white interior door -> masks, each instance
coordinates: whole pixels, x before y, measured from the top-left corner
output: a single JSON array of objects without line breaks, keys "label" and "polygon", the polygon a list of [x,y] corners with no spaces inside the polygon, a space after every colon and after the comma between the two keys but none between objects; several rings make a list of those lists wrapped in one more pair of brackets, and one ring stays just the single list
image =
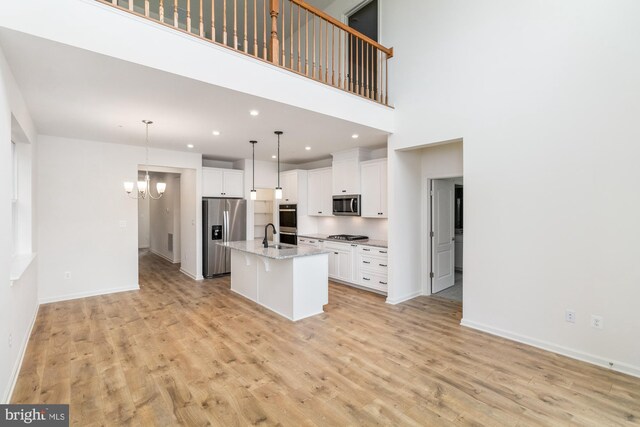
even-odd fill
[{"label": "white interior door", "polygon": [[454,285],[455,281],[454,260],[455,240],[454,227],[454,201],[455,185],[453,180],[432,180],[432,228],[433,234],[431,239],[432,257],[432,293],[439,292]]}]

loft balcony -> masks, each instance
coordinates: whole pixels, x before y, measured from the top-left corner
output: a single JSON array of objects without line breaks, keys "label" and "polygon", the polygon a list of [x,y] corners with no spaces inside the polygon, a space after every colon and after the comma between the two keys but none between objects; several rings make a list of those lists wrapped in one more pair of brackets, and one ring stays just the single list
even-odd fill
[{"label": "loft balcony", "polygon": [[[363,126],[380,135],[395,133],[395,114],[386,84],[387,63],[391,50],[385,51],[347,32],[340,23],[332,24],[323,12],[284,0],[247,0],[245,27],[245,0],[215,0],[212,17],[211,0],[178,0],[177,5],[167,0],[108,1],[86,0],[26,0],[7,3],[0,17],[0,41],[7,55],[24,64],[24,84],[32,84],[52,91],[74,93],[84,86],[103,101],[90,106],[106,105],[107,101],[98,94],[102,89],[110,99],[115,92],[121,94],[110,102],[121,105],[112,111],[127,117],[126,111],[143,108],[138,104],[150,102],[145,111],[158,106],[154,99],[172,92],[176,101],[188,99],[191,105],[202,101],[213,117],[227,116],[232,106],[281,112],[282,120],[297,120],[316,125],[335,119],[331,128]],[[62,71],[72,55],[76,64],[86,64],[70,71],[78,76],[66,85],[46,70]],[[191,118],[174,115],[176,126]],[[137,77],[139,82],[123,93],[124,82],[131,84]],[[379,62],[372,61],[366,50],[378,56]],[[157,95],[141,94],[146,89]],[[59,73],[59,78],[63,80],[68,73]],[[96,118],[105,112],[93,111]],[[190,93],[189,87],[201,88]]]},{"label": "loft balcony", "polygon": [[291,72],[383,105],[389,105],[388,73],[388,60],[393,57],[393,49],[385,47],[316,8],[300,0],[95,0],[101,3],[138,16],[189,35],[233,50],[260,61],[264,61]]}]

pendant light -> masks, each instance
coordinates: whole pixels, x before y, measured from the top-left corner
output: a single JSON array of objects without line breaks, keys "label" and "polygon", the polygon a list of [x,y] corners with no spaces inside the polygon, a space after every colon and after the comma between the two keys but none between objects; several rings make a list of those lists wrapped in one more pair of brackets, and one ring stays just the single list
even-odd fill
[{"label": "pendant light", "polygon": [[275,199],[278,200],[282,199],[283,195],[282,194],[282,189],[280,186],[280,136],[284,133],[281,131],[277,131],[273,132],[277,135],[278,140],[277,161],[277,186],[275,189]]},{"label": "pendant light", "polygon": [[257,193],[255,187],[255,144],[257,144],[257,141],[253,140],[248,142],[251,142],[253,154],[252,152],[252,189],[250,193],[250,199],[252,200],[256,200],[257,198]]},{"label": "pendant light", "polygon": [[145,180],[137,182],[137,193],[134,197],[132,194],[134,187],[134,182],[124,182],[124,188],[126,192],[131,198],[138,199],[144,199],[148,196],[152,199],[156,200],[161,198],[166,189],[166,183],[160,182],[157,183],[156,188],[158,195],[154,197],[151,193],[151,189],[149,171],[149,125],[153,124],[153,122],[149,120],[141,120],[146,126],[146,152],[145,175]]}]

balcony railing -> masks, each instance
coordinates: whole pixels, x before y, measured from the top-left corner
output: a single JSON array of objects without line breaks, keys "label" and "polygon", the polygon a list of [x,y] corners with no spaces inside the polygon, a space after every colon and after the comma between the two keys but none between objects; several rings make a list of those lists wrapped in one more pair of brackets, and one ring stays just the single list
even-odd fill
[{"label": "balcony railing", "polygon": [[331,86],[388,106],[388,61],[393,55],[393,48],[387,48],[301,0],[96,0],[102,3],[121,9],[194,36],[229,48]]}]

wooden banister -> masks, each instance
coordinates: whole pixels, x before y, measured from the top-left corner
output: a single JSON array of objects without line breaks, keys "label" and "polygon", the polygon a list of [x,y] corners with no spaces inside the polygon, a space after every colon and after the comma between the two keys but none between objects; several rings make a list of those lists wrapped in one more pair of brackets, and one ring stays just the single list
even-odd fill
[{"label": "wooden banister", "polygon": [[345,24],[311,5],[301,0],[288,0],[294,3],[314,14],[320,18],[331,23],[346,32],[353,35],[355,37],[362,40],[383,52],[386,53],[389,58],[393,57],[393,48],[387,48],[381,45],[377,42],[363,34],[362,34]]},{"label": "wooden banister", "polygon": [[280,52],[278,34],[278,26],[279,4],[279,0],[270,0],[271,31],[271,43],[270,47],[271,57],[271,62],[277,65],[279,64],[279,56]]},{"label": "wooden banister", "polygon": [[[381,104],[388,105],[388,60],[393,57],[393,49],[384,46],[302,0],[160,0],[156,1],[140,0],[134,6],[134,0],[95,0],[106,5],[171,28],[176,31],[188,34],[285,69],[300,75]],[[210,20],[205,21],[205,7],[211,7]],[[251,15],[254,22],[248,21]]]}]

